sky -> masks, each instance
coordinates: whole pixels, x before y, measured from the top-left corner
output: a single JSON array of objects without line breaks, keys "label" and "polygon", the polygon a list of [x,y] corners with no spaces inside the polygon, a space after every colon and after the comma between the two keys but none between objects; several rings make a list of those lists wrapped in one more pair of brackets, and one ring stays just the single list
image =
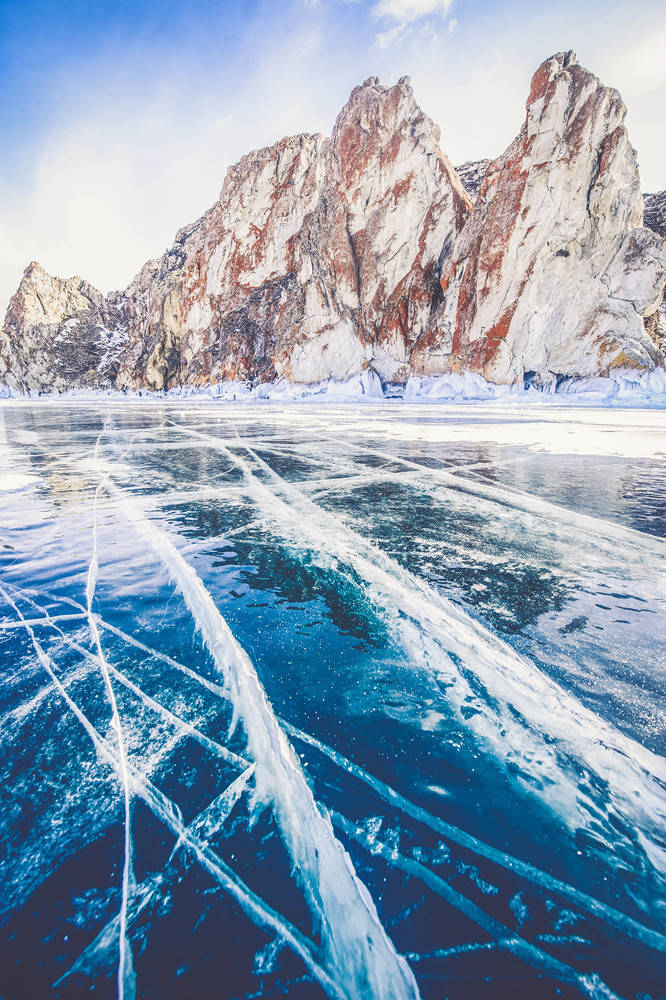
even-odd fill
[{"label": "sky", "polygon": [[666,188],[666,4],[661,0],[531,0],[310,0],[213,2],[209,0],[71,0],[0,0],[0,312],[2,316],[26,265],[33,259],[58,276],[82,275],[102,291],[125,287],[146,260],[162,255],[180,227],[197,218],[217,199],[227,167],[247,152],[295,132],[330,132],[337,114],[354,86],[372,75],[389,84],[409,74],[419,104],[442,128],[442,148],[454,163],[501,154],[520,129],[531,76],[540,63],[553,52],[574,48],[581,63],[620,91],[628,108],[627,127],[637,150],[644,192]]}]

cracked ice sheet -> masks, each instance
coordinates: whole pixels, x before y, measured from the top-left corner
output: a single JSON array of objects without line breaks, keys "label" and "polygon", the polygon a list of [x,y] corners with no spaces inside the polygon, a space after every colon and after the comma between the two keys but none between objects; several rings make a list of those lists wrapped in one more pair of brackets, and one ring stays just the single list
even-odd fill
[{"label": "cracked ice sheet", "polygon": [[[142,444],[140,459],[123,458],[123,487],[137,494],[161,527],[176,535],[177,544],[200,542],[195,566],[238,636],[252,652],[261,678],[279,712],[319,736],[412,796],[493,842],[509,846],[513,852],[563,874],[580,888],[586,887],[631,910],[631,897],[640,900],[644,912],[632,914],[648,921],[650,907],[658,901],[658,895],[637,871],[626,889],[609,879],[602,836],[594,843],[574,844],[544,813],[530,806],[518,790],[451,719],[445,690],[433,689],[427,678],[415,676],[399,650],[386,641],[362,595],[308,563],[277,533],[260,529],[251,508],[221,491],[217,497],[197,496],[197,470],[187,455],[188,439],[167,428],[159,428],[159,440],[171,446],[156,453],[154,464]],[[492,498],[472,493],[454,496],[452,489],[423,482],[415,489],[397,485],[390,474],[408,471],[385,463],[359,451],[350,464],[380,477],[365,495],[358,489],[328,494],[337,514],[354,522],[359,533],[373,538],[439,588],[453,587],[471,613],[497,615],[493,628],[502,629],[500,611],[511,611],[511,587],[532,563],[539,574],[548,573],[538,609],[543,616],[556,616],[550,629],[542,616],[537,631],[548,636],[554,651],[550,660],[564,678],[563,657],[569,657],[577,636],[584,636],[585,664],[579,669],[590,685],[600,669],[600,643],[588,645],[595,625],[602,625],[601,637],[615,650],[626,626],[605,624],[603,608],[587,627],[568,627],[585,614],[586,589],[606,582],[613,593],[623,594],[618,581],[633,585],[633,594],[652,600],[648,587],[656,566],[645,545],[635,549],[637,521],[618,492],[618,514],[634,532],[621,537],[606,522],[608,489],[598,495],[598,509],[590,514],[604,538],[598,547],[590,548],[588,534],[560,522],[509,509]],[[64,471],[70,444],[67,428],[58,429],[51,419],[45,448],[59,465],[56,479],[50,459],[38,454],[39,437],[17,441],[9,430],[10,450],[38,480],[12,509],[13,542],[25,545],[12,556],[11,582],[29,585],[50,582],[62,596],[77,590],[82,598],[84,579],[71,576],[71,568],[86,569],[90,524],[85,511],[92,497],[89,480],[76,486]],[[193,422],[239,450],[254,438],[263,457],[305,490],[309,481],[332,480],[349,471],[352,443],[369,444],[388,452],[393,418],[365,414],[364,437],[360,437],[357,414],[341,408],[334,416],[307,411],[299,420],[289,413],[259,415],[225,407]],[[100,548],[102,555],[98,596],[102,614],[151,645],[202,669],[201,647],[167,581],[120,520],[118,506],[100,506]],[[475,939],[475,932],[441,909],[442,904],[430,897],[416,907],[425,890],[389,882],[379,856],[354,857],[371,892],[386,908],[386,925],[401,938],[401,951],[445,954]],[[121,641],[109,640],[109,662],[131,671],[132,681],[210,735],[224,735],[228,720],[218,721],[210,701],[198,702],[166,663],[151,660],[149,652],[133,665]],[[180,742],[152,767],[155,780],[165,781],[175,797],[193,802],[190,813],[213,799],[212,772],[191,742]],[[417,462],[478,461],[478,442],[419,442],[419,420],[414,419],[410,440],[396,439],[396,452]],[[175,734],[132,697],[123,693],[123,707],[133,720],[132,751],[148,762],[150,747],[166,746]],[[183,895],[168,915],[153,914],[145,932],[148,941],[168,943],[162,955],[174,950],[175,934],[190,940]],[[318,775],[318,794],[356,822],[367,815],[368,804],[334,775]],[[630,948],[623,940],[624,967],[610,977],[621,996],[640,988],[649,994],[649,955],[629,960]],[[24,738],[34,740],[51,761],[71,737],[64,719],[44,745],[40,741],[48,730],[37,703],[32,705]],[[67,816],[74,817],[77,805],[84,818],[95,801],[95,782],[76,783],[77,754],[72,754],[73,767],[62,776],[72,798]],[[66,819],[53,839],[53,864],[64,841],[73,858],[83,856],[86,833],[99,837],[95,824],[72,823],[72,836],[63,841]],[[552,937],[557,934],[558,909],[550,924],[537,926],[538,900],[521,893],[528,902],[522,933]],[[383,820],[381,843],[400,844],[403,854],[415,836],[402,816],[396,829],[394,819]],[[77,453],[91,449],[100,427],[100,413],[85,412],[85,428],[72,427]],[[542,460],[541,479],[552,487],[557,501],[566,505],[567,499],[556,491],[561,464],[548,453],[529,452]],[[132,411],[126,417],[116,409],[119,436],[108,456],[111,463],[122,453],[137,423]],[[477,883],[497,887],[504,906],[519,888],[483,869]],[[641,499],[649,488],[628,459],[621,474],[615,466],[607,473],[611,482],[628,475]],[[282,900],[293,920],[298,916],[288,897],[288,881],[260,885],[265,896]],[[469,974],[501,983],[501,971],[483,951],[483,962]],[[526,979],[511,966],[527,996],[548,996],[545,979]],[[176,487],[172,508],[150,504],[151,489],[162,493],[165,478]],[[91,713],[102,709],[99,685],[93,690],[77,677],[74,690],[88,699]],[[628,669],[621,678],[624,692],[643,697],[640,681]],[[642,639],[640,666],[651,663],[644,643],[658,626],[634,625]],[[487,458],[499,475],[508,449],[500,443]],[[581,775],[580,794],[602,805],[598,789]],[[480,902],[487,907],[494,905],[469,878],[460,886],[466,893],[481,892]],[[24,642],[19,660],[9,652],[10,672],[28,664]],[[118,896],[111,898],[101,919],[112,919],[118,912]],[[597,924],[584,931],[602,948],[603,928]],[[244,877],[259,873],[248,853],[242,859]],[[17,630],[3,640],[0,651],[16,650]],[[263,826],[247,843],[262,851]],[[99,870],[88,872],[103,904]],[[390,920],[403,911],[413,915],[394,927]],[[61,650],[58,654],[63,668],[77,669]],[[155,418],[154,431],[171,411],[167,406]],[[443,965],[436,970],[440,988],[448,973]],[[637,609],[641,603],[617,597],[614,601]],[[47,889],[54,872],[39,868]],[[445,858],[434,846],[430,855],[423,847],[422,857]],[[489,578],[485,592],[478,589],[482,573]],[[91,911],[82,907],[79,915],[85,926]],[[20,529],[26,519],[36,524],[28,533]],[[50,803],[43,787],[35,802]],[[199,881],[193,898],[206,900]],[[565,602],[560,601],[559,582],[566,583]],[[69,630],[79,630],[81,622],[61,623]],[[270,452],[270,441],[279,446],[280,458]],[[577,572],[577,560],[585,564],[587,576]],[[49,806],[39,830],[48,828]],[[631,857],[618,860],[631,871]],[[226,954],[233,968],[240,956]],[[235,835],[233,853],[241,844],[240,835]],[[317,457],[308,471],[307,454]],[[224,545],[225,529],[235,532]],[[31,840],[39,853],[40,837]],[[643,612],[646,622],[658,618]],[[203,911],[188,925],[191,931]],[[487,597],[474,604],[474,594]],[[203,453],[198,441],[192,452]],[[36,697],[31,686],[26,697]]]}]

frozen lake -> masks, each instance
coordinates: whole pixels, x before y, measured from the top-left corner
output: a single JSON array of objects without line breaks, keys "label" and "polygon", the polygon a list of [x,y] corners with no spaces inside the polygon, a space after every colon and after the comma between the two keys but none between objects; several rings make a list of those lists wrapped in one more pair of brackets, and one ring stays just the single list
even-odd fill
[{"label": "frozen lake", "polygon": [[275,998],[358,1000],[662,997],[666,990],[666,412],[505,406],[42,403],[0,403],[1,958],[0,997],[18,997]]}]

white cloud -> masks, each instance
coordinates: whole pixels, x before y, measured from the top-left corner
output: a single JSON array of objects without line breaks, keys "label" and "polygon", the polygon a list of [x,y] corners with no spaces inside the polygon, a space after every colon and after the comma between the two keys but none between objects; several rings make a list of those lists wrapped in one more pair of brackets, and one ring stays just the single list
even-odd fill
[{"label": "white cloud", "polygon": [[[427,50],[431,53],[435,53],[441,58],[445,41],[457,25],[456,19],[445,23],[434,17],[417,22],[403,23],[395,25],[375,37],[375,48],[381,51],[386,49],[388,58],[396,59],[398,55],[397,50],[401,50],[403,62],[408,55],[411,60],[402,75],[412,75],[412,71],[419,63]],[[395,79],[402,74],[393,71],[389,74],[391,79]],[[418,51],[420,56],[414,57]]]},{"label": "white cloud", "polygon": [[406,24],[434,14],[447,15],[452,5],[453,0],[379,0],[372,8],[373,16],[378,19],[387,18]]},{"label": "white cloud", "polygon": [[[374,18],[386,22],[394,22],[392,26],[377,34],[375,38],[375,45],[380,49],[396,48],[415,38],[415,31],[422,42],[430,42],[442,38],[439,27],[450,11],[453,0],[378,0],[371,9]],[[448,33],[452,32],[458,23],[456,19],[452,19],[447,25]]]},{"label": "white cloud", "polygon": [[376,45],[381,49],[385,49],[392,46],[396,46],[402,43],[409,37],[411,30],[408,25],[400,24],[391,28],[384,32],[377,34],[375,41]]}]

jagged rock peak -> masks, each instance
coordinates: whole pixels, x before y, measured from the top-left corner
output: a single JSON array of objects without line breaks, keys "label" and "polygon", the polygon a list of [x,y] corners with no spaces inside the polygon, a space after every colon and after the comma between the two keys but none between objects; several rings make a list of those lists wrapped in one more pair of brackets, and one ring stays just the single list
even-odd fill
[{"label": "jagged rock peak", "polygon": [[63,279],[51,276],[38,262],[32,261],[26,269],[18,289],[10,301],[0,339],[0,379],[15,389],[34,392],[61,391],[74,387],[103,388],[114,382],[118,368],[118,358],[127,340],[126,326],[117,295],[105,296],[81,277]]},{"label": "jagged rock peak", "polygon": [[522,131],[502,156],[489,164],[472,214],[459,237],[442,279],[444,298],[439,321],[445,340],[436,347],[426,339],[419,363],[425,371],[440,363],[447,350],[449,367],[476,371],[497,382],[521,381],[526,372],[596,374],[616,368],[652,368],[660,359],[642,321],[656,309],[664,289],[666,257],[662,240],[641,227],[642,207],[636,159],[624,126],[625,108],[619,94],[577,63],[572,53],[558,53],[541,64],[532,78]]},{"label": "jagged rock peak", "polygon": [[567,50],[569,51],[556,53],[552,58],[561,64],[564,68],[578,64],[578,60],[576,54],[573,50]]},{"label": "jagged rock peak", "polygon": [[36,261],[32,261],[25,269],[18,289],[10,303],[8,314],[14,314],[19,308],[26,320],[36,322],[53,322],[64,319],[81,310],[88,309],[92,303],[99,304],[103,298],[102,293],[79,276],[63,279],[52,276]]},{"label": "jagged rock peak", "polygon": [[443,246],[451,246],[472,207],[458,178],[439,148],[439,130],[417,105],[406,77],[386,88],[374,77],[353,91],[337,118],[331,138],[305,134],[288,137],[244,157],[228,171],[217,203],[196,223],[180,231],[171,250],[160,261],[146,265],[124,294],[130,341],[120,364],[119,386],[158,388],[236,378],[272,379],[279,375],[296,382],[349,377],[370,364],[386,381],[407,379],[411,344],[428,325],[439,290],[439,263]]},{"label": "jagged rock peak", "polygon": [[659,234],[643,227],[636,158],[624,126],[625,110],[619,94],[578,64],[573,52],[559,53],[544,61],[532,78],[523,129],[501,157],[462,165],[459,176],[440,148],[440,130],[416,103],[408,77],[386,87],[374,76],[355,88],[337,118],[330,138],[300,133],[248,154],[228,170],[217,201],[200,219],[179,230],[170,250],[146,264],[124,292],[104,296],[80,278],[54,279],[33,262],[10,305],[0,339],[0,379],[27,391],[106,386],[159,389],[234,379],[309,381],[347,378],[370,368],[386,383],[405,381],[409,374],[473,370],[496,382],[515,382],[536,371],[544,382],[561,374],[601,374],[616,368],[649,368],[663,360],[648,333],[659,343],[664,329],[656,312],[666,279],[666,247]]}]

